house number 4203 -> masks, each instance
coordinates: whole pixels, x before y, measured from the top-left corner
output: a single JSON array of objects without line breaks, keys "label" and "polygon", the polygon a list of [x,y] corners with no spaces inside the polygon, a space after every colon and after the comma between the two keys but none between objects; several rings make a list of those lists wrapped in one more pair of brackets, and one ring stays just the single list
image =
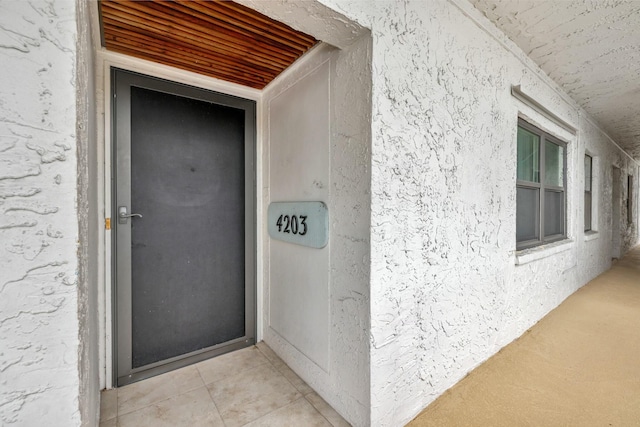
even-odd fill
[{"label": "house number 4203", "polygon": [[307,216],[303,215],[280,215],[276,221],[276,225],[278,229],[278,232],[284,233],[288,233],[303,236],[307,233],[307,226],[306,222]]}]

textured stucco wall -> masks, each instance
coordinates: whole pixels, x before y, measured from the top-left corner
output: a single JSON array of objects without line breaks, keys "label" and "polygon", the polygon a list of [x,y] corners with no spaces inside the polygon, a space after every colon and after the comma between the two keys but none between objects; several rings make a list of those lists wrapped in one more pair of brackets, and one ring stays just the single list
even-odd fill
[{"label": "textured stucco wall", "polygon": [[[369,292],[370,132],[370,38],[364,37],[341,51],[324,45],[296,64],[267,88],[263,99],[265,158],[265,208],[272,201],[321,200],[328,205],[330,226],[328,246],[323,249],[311,249],[266,239],[265,260],[265,321],[264,339],[291,367],[353,425],[364,426],[369,424]],[[312,113],[315,109],[329,111],[329,132],[318,141],[314,128],[322,115]],[[329,343],[322,358],[308,350],[302,338]],[[276,119],[282,115],[282,108],[295,108],[298,112],[288,114],[296,123]],[[330,92],[328,97],[311,96],[319,86]],[[273,320],[285,318],[290,323],[288,328],[278,327]],[[288,138],[282,137],[284,130],[295,133]],[[308,150],[300,149],[309,143],[317,145]],[[309,325],[308,317],[323,324]],[[303,311],[298,321],[295,317],[301,306]]]},{"label": "textured stucco wall", "polygon": [[[389,1],[371,2],[323,0],[326,4],[371,30],[373,39],[371,273],[371,424],[387,426],[404,424],[469,371],[518,336],[588,280],[610,265],[611,237],[607,213],[610,208],[611,163],[619,160],[621,168],[629,168],[628,160],[595,126],[581,118],[585,113],[522,52],[466,1]],[[515,218],[516,208],[516,127],[519,114],[568,141],[568,224],[571,242],[553,250],[559,253],[516,266]],[[584,242],[582,202],[583,160],[585,145],[601,157],[599,236]],[[575,137],[510,96],[511,85],[520,85],[539,102],[579,130]],[[629,230],[625,247],[637,242],[637,231]]]},{"label": "textured stucco wall", "polygon": [[[321,0],[326,5],[371,29],[372,40],[362,36],[362,28],[348,24],[345,37],[335,43],[345,48],[332,56],[332,115],[329,205],[331,214],[330,295],[330,370],[325,372],[267,329],[264,337],[298,373],[355,425],[400,425],[504,345],[514,339],[575,290],[609,266],[614,232],[620,233],[623,252],[638,242],[638,227],[626,225],[626,175],[638,176],[638,168],[520,51],[464,0],[350,2],[342,0]],[[92,340],[79,345],[79,338],[90,337],[92,326],[93,229],[98,219],[91,213],[95,204],[91,121],[76,129],[76,117],[91,117],[92,98],[83,99],[81,87],[93,94],[91,76],[76,87],[74,65],[91,67],[86,56],[76,61],[76,23],[77,12],[74,0],[44,1],[3,0],[0,5],[0,210],[0,419],[3,424],[38,425],[45,419],[52,425],[90,424],[95,406]],[[568,141],[568,184],[569,242],[556,254],[516,266],[515,235],[515,137],[518,114]],[[585,238],[582,228],[582,161],[585,150],[596,157],[598,235]],[[574,137],[510,96],[512,84],[519,84],[546,107],[579,129]],[[621,230],[611,230],[612,165],[621,168]],[[301,28],[318,17],[304,17],[305,5],[296,8]],[[266,278],[264,299],[268,302],[269,284]]]},{"label": "textured stucco wall", "polygon": [[331,87],[332,119],[331,150],[331,182],[330,203],[332,210],[330,218],[332,243],[330,261],[331,298],[330,313],[332,329],[331,349],[332,365],[331,388],[339,392],[327,399],[334,408],[338,408],[354,426],[370,426],[370,379],[369,342],[370,320],[370,242],[371,180],[371,37],[366,31],[359,40],[339,51],[332,63]]},{"label": "textured stucco wall", "polygon": [[592,279],[609,267],[613,253],[612,247],[615,233],[612,228],[613,222],[612,214],[613,166],[620,168],[620,178],[618,184],[621,190],[621,196],[618,201],[620,214],[618,238],[621,253],[625,253],[638,243],[638,226],[637,209],[634,213],[636,220],[631,224],[627,223],[626,199],[627,175],[632,174],[636,181],[632,199],[637,201],[638,195],[637,181],[638,177],[638,166],[619,150],[612,149],[611,141],[588,120],[583,116],[581,122],[583,148],[585,152],[593,157],[593,184],[596,191],[593,197],[598,199],[593,204],[598,221],[592,225],[597,234],[591,238],[579,240],[582,245],[580,253],[581,268],[577,271],[581,283]]},{"label": "textured stucco wall", "polygon": [[0,196],[0,425],[42,425],[80,425],[78,361],[79,351],[77,242],[78,238],[76,160],[76,90],[75,86],[76,44],[76,5],[74,0],[42,1],[3,0],[0,6]]}]

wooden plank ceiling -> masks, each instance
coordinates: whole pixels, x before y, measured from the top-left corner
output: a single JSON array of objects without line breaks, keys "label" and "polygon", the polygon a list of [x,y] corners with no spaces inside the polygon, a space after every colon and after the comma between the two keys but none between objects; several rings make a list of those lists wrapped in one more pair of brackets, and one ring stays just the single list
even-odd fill
[{"label": "wooden plank ceiling", "polygon": [[314,38],[246,7],[231,1],[205,0],[170,1],[100,0],[101,26],[103,44],[109,50],[168,65],[235,83],[259,89],[263,88],[317,42]]}]

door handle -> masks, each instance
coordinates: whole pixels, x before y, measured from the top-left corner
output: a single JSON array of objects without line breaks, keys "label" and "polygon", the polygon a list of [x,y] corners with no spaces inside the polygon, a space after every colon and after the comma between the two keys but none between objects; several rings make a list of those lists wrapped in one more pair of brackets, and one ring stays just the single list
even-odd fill
[{"label": "door handle", "polygon": [[127,207],[125,206],[120,206],[118,209],[118,223],[121,224],[126,224],[128,218],[136,217],[143,218],[142,214],[135,213],[129,214],[127,212]]}]

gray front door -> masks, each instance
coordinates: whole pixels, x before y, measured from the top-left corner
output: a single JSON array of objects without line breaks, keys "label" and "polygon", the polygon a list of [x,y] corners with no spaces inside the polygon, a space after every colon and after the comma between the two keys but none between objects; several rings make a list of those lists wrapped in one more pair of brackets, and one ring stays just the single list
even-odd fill
[{"label": "gray front door", "polygon": [[253,344],[255,338],[255,102],[124,71],[113,69],[112,74],[113,89],[114,181],[113,207],[115,279],[117,385],[122,385],[223,353]]}]

